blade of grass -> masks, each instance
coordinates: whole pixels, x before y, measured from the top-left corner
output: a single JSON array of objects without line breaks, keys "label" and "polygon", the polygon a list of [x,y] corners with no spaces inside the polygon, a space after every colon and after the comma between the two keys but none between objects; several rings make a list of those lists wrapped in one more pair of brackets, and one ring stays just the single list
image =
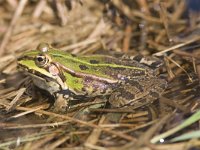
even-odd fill
[{"label": "blade of grass", "polygon": [[173,142],[180,142],[186,140],[197,138],[200,138],[200,130],[196,130],[198,131],[194,131],[184,134],[183,134],[174,138],[169,141]]},{"label": "blade of grass", "polygon": [[181,124],[176,127],[173,128],[161,134],[156,136],[151,139],[151,143],[155,143],[159,141],[161,139],[163,139],[170,136],[175,133],[179,131],[192,124],[200,119],[200,110],[198,111],[190,117],[187,119]]}]

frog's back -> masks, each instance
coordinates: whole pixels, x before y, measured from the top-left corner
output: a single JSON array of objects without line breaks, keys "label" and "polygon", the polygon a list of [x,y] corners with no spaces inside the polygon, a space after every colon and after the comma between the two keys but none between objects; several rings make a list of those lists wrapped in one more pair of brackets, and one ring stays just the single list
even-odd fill
[{"label": "frog's back", "polygon": [[82,72],[89,73],[90,70],[94,72],[92,73],[99,76],[107,76],[110,78],[121,80],[122,79],[131,78],[135,78],[139,77],[144,76],[149,72],[151,75],[151,70],[150,68],[146,66],[141,64],[134,60],[127,60],[120,58],[116,58],[111,56],[101,55],[93,55],[89,56],[77,56],[79,61],[84,62],[79,64],[81,64],[81,66],[79,66],[82,71]]},{"label": "frog's back", "polygon": [[134,60],[128,59],[116,58],[111,56],[101,55],[97,55],[79,56],[75,55],[62,51],[54,49],[50,49],[46,54],[49,55],[53,62],[57,62],[61,64],[65,67],[73,72],[76,72],[78,75],[83,77],[84,75],[86,76],[90,75],[95,76],[98,78],[102,78],[112,80],[113,82],[119,80],[124,80],[132,78],[138,78],[143,77],[147,75],[153,74],[153,70],[146,66],[141,64],[138,62]]}]

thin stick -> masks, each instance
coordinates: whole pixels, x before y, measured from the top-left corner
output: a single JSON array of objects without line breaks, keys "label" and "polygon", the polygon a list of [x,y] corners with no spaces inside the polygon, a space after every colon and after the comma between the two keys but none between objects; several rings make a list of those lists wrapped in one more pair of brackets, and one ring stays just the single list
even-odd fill
[{"label": "thin stick", "polygon": [[166,49],[160,52],[158,52],[152,55],[156,56],[160,56],[167,52],[174,50],[189,44],[194,42],[200,40],[200,36],[196,36],[196,37],[192,39],[187,41],[187,42],[176,45],[172,47]]},{"label": "thin stick", "polygon": [[[74,118],[71,117],[66,115],[62,115],[46,111],[42,110],[37,110],[34,112],[36,112],[50,116],[52,116],[65,119],[69,120],[73,122],[79,123],[90,127],[100,129],[105,132],[116,135],[116,136],[120,137],[129,141],[135,142],[137,140],[134,137],[127,135],[121,132],[112,131],[112,130],[104,128],[100,126],[87,122],[85,122],[85,121]],[[27,111],[31,109],[29,108],[28,108],[17,106],[16,109],[18,110]]]}]

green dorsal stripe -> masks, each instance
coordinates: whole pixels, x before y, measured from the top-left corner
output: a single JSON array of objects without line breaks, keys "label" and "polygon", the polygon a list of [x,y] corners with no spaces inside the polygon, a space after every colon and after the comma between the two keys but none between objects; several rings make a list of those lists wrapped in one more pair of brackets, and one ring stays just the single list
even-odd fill
[{"label": "green dorsal stripe", "polygon": [[54,57],[59,57],[64,58],[69,60],[74,61],[81,64],[85,64],[87,66],[102,67],[110,67],[108,66],[115,68],[124,68],[138,70],[145,71],[145,69],[143,68],[131,66],[120,65],[116,64],[109,64],[103,63],[97,64],[93,64],[83,60],[82,61],[80,57],[77,58],[70,55],[72,54],[69,54],[69,56],[67,55],[60,54],[56,53],[58,54],[53,53]]}]

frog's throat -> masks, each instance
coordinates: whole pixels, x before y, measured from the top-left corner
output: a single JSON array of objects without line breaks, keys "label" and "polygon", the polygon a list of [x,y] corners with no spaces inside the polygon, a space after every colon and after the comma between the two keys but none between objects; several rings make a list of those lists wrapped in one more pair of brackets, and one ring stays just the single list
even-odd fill
[{"label": "frog's throat", "polygon": [[[57,82],[60,86],[62,90],[68,90],[68,86],[66,85],[65,81],[62,80],[60,76],[56,75],[58,76],[54,76],[52,79],[56,81],[54,82]],[[24,67],[24,69],[27,73],[29,76],[34,77],[41,78],[39,74],[46,76],[46,78],[51,78],[47,76],[43,74],[42,74],[39,72],[35,70],[31,70],[28,69]],[[32,72],[34,71],[35,73]]]}]

